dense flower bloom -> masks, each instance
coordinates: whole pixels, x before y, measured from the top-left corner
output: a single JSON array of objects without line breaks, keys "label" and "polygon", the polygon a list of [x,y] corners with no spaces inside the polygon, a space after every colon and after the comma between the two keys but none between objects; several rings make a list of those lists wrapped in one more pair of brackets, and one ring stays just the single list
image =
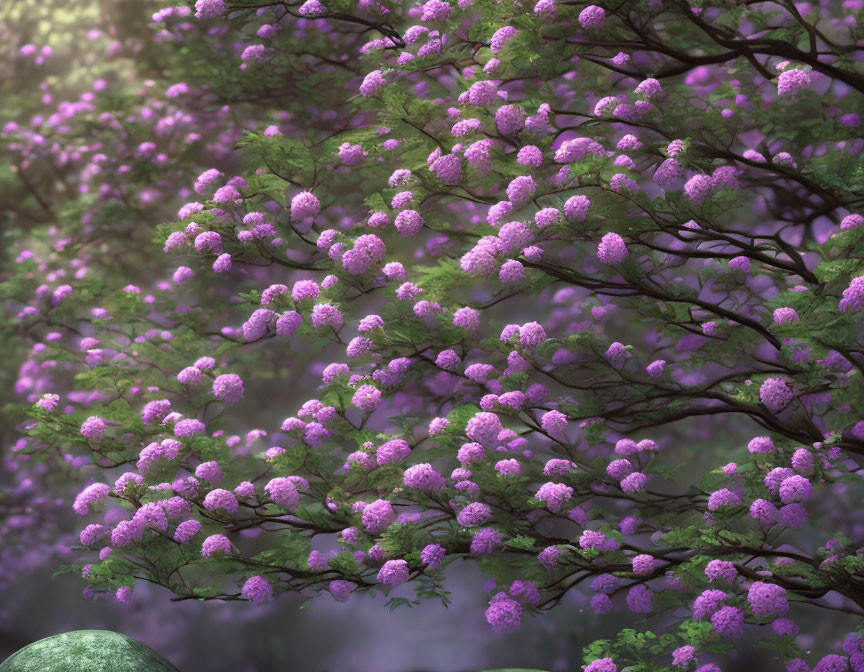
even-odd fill
[{"label": "dense flower bloom", "polygon": [[534,196],[536,189],[536,184],[531,176],[520,176],[513,179],[507,187],[506,191],[509,201],[517,208],[525,204]]},{"label": "dense flower bloom", "polygon": [[376,579],[381,583],[394,587],[400,585],[408,580],[409,576],[409,569],[406,561],[401,559],[386,561],[379,571]]},{"label": "dense flower bloom", "polygon": [[250,601],[254,604],[259,604],[265,602],[273,596],[273,589],[271,584],[264,578],[256,575],[251,577],[244,582],[241,591],[241,597]]},{"label": "dense flower bloom", "polygon": [[225,11],[225,5],[224,0],[196,0],[195,5],[196,14],[194,15],[200,20],[205,20],[217,17]]},{"label": "dense flower bloom", "polygon": [[737,506],[742,503],[740,496],[736,493],[724,488],[711,493],[708,503],[708,507],[709,511],[715,511],[725,507]]},{"label": "dense flower bloom", "polygon": [[110,493],[110,487],[101,483],[95,483],[88,486],[77,495],[73,503],[73,510],[80,515],[84,515],[90,511],[95,506],[101,503]]},{"label": "dense flower bloom", "polygon": [[622,490],[628,494],[633,494],[642,490],[646,485],[648,478],[646,474],[639,472],[633,472],[622,480],[620,484]]},{"label": "dense flower bloom", "polygon": [[711,616],[712,629],[719,634],[726,637],[737,638],[743,636],[744,611],[738,608],[730,606],[723,606]]},{"label": "dense flower bloom", "polygon": [[237,500],[232,492],[222,489],[215,489],[208,493],[204,499],[203,505],[205,509],[212,510],[222,509],[230,513],[236,513],[239,508]]},{"label": "dense flower bloom", "polygon": [[230,553],[232,550],[232,545],[229,539],[223,535],[219,534],[208,536],[203,542],[201,550],[201,555],[204,557],[209,557],[215,553],[219,552],[224,553]]},{"label": "dense flower bloom", "polygon": [[522,610],[521,604],[503,592],[498,592],[491,600],[485,613],[486,621],[493,627],[498,630],[507,631],[512,631],[518,628],[521,622]]},{"label": "dense flower bloom", "polygon": [[303,219],[316,217],[320,212],[321,207],[320,202],[316,196],[308,191],[301,191],[292,198],[290,205],[290,212],[292,219]]},{"label": "dense flower bloom", "polygon": [[857,228],[864,225],[864,216],[856,213],[848,215],[841,220],[840,227],[841,230],[847,230]]},{"label": "dense flower bloom", "polygon": [[717,559],[713,559],[706,565],[705,574],[710,581],[714,581],[722,578],[729,582],[733,581],[737,575],[737,571],[732,562]]},{"label": "dense flower bloom", "polygon": [[799,92],[808,88],[811,83],[811,79],[810,75],[806,70],[800,69],[792,69],[782,72],[779,76],[777,82],[778,96],[793,96]]},{"label": "dense flower bloom", "polygon": [[685,183],[684,190],[687,197],[694,205],[702,205],[711,194],[714,188],[714,183],[709,175],[697,174],[692,177]]},{"label": "dense flower bloom", "polygon": [[472,417],[468,422],[465,430],[467,437],[481,444],[487,445],[496,441],[498,436],[502,429],[500,419],[493,413],[485,412],[481,412]]},{"label": "dense flower bloom", "polygon": [[483,523],[489,520],[492,514],[489,506],[483,503],[475,502],[469,504],[458,513],[457,518],[457,522],[464,527],[472,527]]},{"label": "dense flower bloom", "polygon": [[492,53],[497,54],[501,51],[506,43],[516,35],[518,31],[514,28],[510,26],[504,26],[496,31],[492,36],[491,41],[491,49]]},{"label": "dense flower bloom", "polygon": [[800,318],[795,310],[789,307],[782,307],[775,310],[773,314],[774,323],[780,324],[799,321]]},{"label": "dense flower bloom", "polygon": [[696,652],[693,646],[686,645],[673,650],[673,665],[677,665],[682,666],[693,660]]},{"label": "dense flower bloom", "polygon": [[855,313],[861,311],[864,306],[864,276],[860,276],[853,279],[850,283],[849,287],[843,290],[841,299],[839,303],[838,308],[841,313],[851,312]]},{"label": "dense flower bloom", "polygon": [[475,532],[470,547],[470,552],[476,554],[491,554],[501,544],[502,540],[500,532],[493,528],[481,528]]},{"label": "dense flower bloom", "polygon": [[782,502],[785,504],[804,501],[809,498],[812,493],[812,486],[810,482],[806,477],[797,474],[783,480],[779,488],[779,494]]},{"label": "dense flower bloom", "polygon": [[564,484],[551,482],[547,482],[540,487],[535,496],[538,499],[545,502],[549,510],[555,513],[559,512],[563,506],[572,496],[574,492],[573,488]]},{"label": "dense flower bloom", "polygon": [[752,584],[748,591],[747,599],[754,614],[759,616],[772,615],[781,616],[787,612],[789,608],[785,589],[778,585],[757,581]]},{"label": "dense flower bloom", "polygon": [[[854,339],[864,307],[864,276],[857,277],[863,218],[855,199],[860,123],[853,55],[862,1],[788,4],[787,11],[748,2],[744,15],[722,3],[606,3],[426,1],[411,6],[362,0],[354,8],[315,0],[253,11],[224,0],[195,0],[154,14],[159,52],[181,49],[193,65],[208,42],[231,84],[176,78],[129,88],[134,78],[111,76],[56,106],[65,74],[57,61],[32,102],[1,130],[12,164],[59,216],[17,230],[0,284],[13,329],[11,394],[32,412],[4,457],[11,489],[3,503],[3,577],[51,546],[49,509],[64,501],[89,519],[79,526],[88,596],[106,593],[126,602],[152,546],[175,541],[197,568],[175,586],[182,595],[202,586],[217,599],[269,600],[281,591],[330,592],[338,602],[371,586],[417,580],[421,598],[457,556],[491,570],[486,618],[494,628],[513,630],[525,612],[544,611],[578,579],[592,588],[583,598],[597,614],[623,609],[663,619],[692,604],[695,622],[636,652],[615,639],[588,647],[588,672],[643,666],[719,672],[710,659],[751,620],[758,633],[779,638],[788,672],[810,672],[794,648],[811,649],[818,672],[864,671],[864,643],[854,635],[827,658],[844,633],[818,639],[786,617],[789,590],[808,566],[826,581],[851,573],[858,544],[831,531],[856,530],[854,454],[864,443]],[[686,25],[720,29],[734,45],[751,42],[755,57],[719,60],[695,47],[700,63],[675,63]],[[135,273],[124,264],[143,255],[155,226],[169,256]],[[805,21],[827,31],[810,60],[794,37]],[[299,405],[284,422],[249,428],[283,400]],[[44,217],[23,182],[12,180],[11,202]],[[33,43],[14,50],[25,75],[42,52]],[[272,556],[295,569],[280,577],[256,560]],[[106,467],[116,471],[104,484],[81,480]],[[133,54],[150,67],[152,55],[135,39]],[[812,603],[819,591],[798,591],[793,599]],[[715,536],[736,546],[702,549]],[[305,57],[325,45],[326,63]],[[738,552],[754,536],[759,554]]]},{"label": "dense flower bloom", "polygon": [[182,544],[186,544],[201,530],[202,526],[200,522],[196,520],[186,520],[177,525],[174,535],[174,540]]},{"label": "dense flower bloom", "polygon": [[759,391],[759,398],[766,408],[774,414],[784,409],[794,398],[794,394],[785,381],[779,378],[768,378],[762,384]]},{"label": "dense flower bloom", "polygon": [[625,242],[621,236],[613,232],[609,232],[604,235],[597,249],[597,256],[600,261],[606,264],[612,265],[616,265],[622,262],[628,255],[628,251]]},{"label": "dense flower bloom", "polygon": [[106,422],[101,418],[97,416],[90,416],[81,424],[80,433],[87,438],[96,441],[102,438],[107,426]]},{"label": "dense flower bloom", "polygon": [[395,519],[396,515],[391,504],[385,500],[379,499],[369,504],[362,510],[361,521],[364,527],[369,534],[378,535],[388,528]]},{"label": "dense flower bloom", "polygon": [[174,436],[181,437],[191,436],[204,433],[205,427],[204,423],[196,419],[192,418],[193,419],[184,419],[177,422],[174,427]]},{"label": "dense flower bloom", "polygon": [[421,552],[421,561],[428,566],[429,569],[435,569],[441,566],[441,564],[446,554],[446,550],[439,544],[430,544],[425,546]]},{"label": "dense flower bloom", "polygon": [[213,385],[213,393],[216,398],[227,404],[231,404],[236,403],[242,399],[244,395],[243,381],[238,374],[224,374],[215,378]]},{"label": "dense flower bloom", "polygon": [[375,410],[381,402],[381,393],[374,385],[361,385],[355,392],[352,398],[352,404],[364,412],[369,413]]},{"label": "dense flower bloom", "polygon": [[403,481],[406,486],[426,492],[438,490],[444,487],[445,483],[443,476],[436,471],[429,463],[421,463],[408,468],[403,475]]},{"label": "dense flower bloom", "polygon": [[376,452],[376,461],[379,466],[393,462],[402,460],[410,454],[411,448],[407,441],[400,439],[392,439],[379,446]]},{"label": "dense flower bloom", "polygon": [[605,25],[606,13],[603,8],[596,5],[590,5],[582,10],[579,15],[578,20],[583,29],[587,30],[596,29],[600,29]]},{"label": "dense flower bloom", "polygon": [[295,485],[290,478],[284,477],[277,477],[269,481],[264,487],[264,491],[268,494],[275,504],[293,513],[296,509],[299,503],[299,494]]},{"label": "dense flower bloom", "polygon": [[643,584],[637,584],[630,589],[626,596],[626,603],[629,609],[635,613],[649,613],[653,610],[652,601],[652,593],[650,589]]}]

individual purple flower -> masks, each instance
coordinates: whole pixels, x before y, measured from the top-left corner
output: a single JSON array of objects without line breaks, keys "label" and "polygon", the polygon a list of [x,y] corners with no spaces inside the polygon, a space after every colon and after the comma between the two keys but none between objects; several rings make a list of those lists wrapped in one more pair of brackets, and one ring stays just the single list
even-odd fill
[{"label": "individual purple flower", "polygon": [[365,97],[370,97],[384,86],[386,85],[386,81],[381,71],[379,70],[373,70],[366,75],[359,88],[359,92]]},{"label": "individual purple flower", "polygon": [[785,589],[779,585],[759,581],[752,583],[748,591],[747,599],[753,613],[758,616],[764,616],[769,615],[782,616],[788,611],[789,607]]},{"label": "individual purple flower", "polygon": [[408,456],[411,451],[410,445],[404,439],[392,439],[379,446],[376,452],[376,463],[380,466],[394,462],[400,461]]},{"label": "individual purple flower", "polygon": [[705,576],[712,582],[721,578],[731,583],[737,576],[737,571],[732,562],[716,559],[709,561],[705,569]]},{"label": "individual purple flower", "polygon": [[421,552],[421,561],[427,565],[428,569],[436,569],[440,567],[446,554],[446,550],[440,544],[429,544],[424,547]]},{"label": "individual purple flower", "polygon": [[232,545],[229,539],[223,535],[219,534],[215,534],[207,537],[202,544],[201,553],[202,557],[209,557],[216,553],[231,553],[232,549]]},{"label": "individual purple flower", "polygon": [[806,477],[797,474],[783,480],[780,485],[779,492],[781,501],[786,504],[805,501],[812,495],[812,485]]},{"label": "individual purple flower", "polygon": [[472,417],[468,422],[466,426],[466,435],[472,440],[484,445],[488,445],[494,443],[502,429],[500,419],[493,413],[485,412],[481,412]]},{"label": "individual purple flower", "polygon": [[520,176],[513,179],[507,186],[506,191],[509,200],[517,209],[533,198],[537,187],[533,178],[529,176]]},{"label": "individual purple flower", "polygon": [[264,486],[264,490],[270,497],[275,504],[287,510],[292,513],[296,510],[299,503],[299,494],[294,483],[290,478],[284,477],[278,477],[272,479]]},{"label": "individual purple flower", "polygon": [[422,229],[424,222],[417,210],[407,209],[399,212],[394,221],[395,228],[400,232],[403,237],[409,237],[415,235]]},{"label": "individual purple flower", "polygon": [[396,515],[390,502],[380,499],[364,506],[361,516],[361,521],[364,527],[369,534],[376,535],[380,534],[384,531],[392,524],[396,517]]},{"label": "individual purple flower", "polygon": [[377,408],[381,401],[381,392],[374,385],[361,385],[355,392],[352,398],[352,404],[361,410],[365,413],[371,413]]},{"label": "individual purple flower", "polygon": [[517,154],[517,162],[521,165],[536,168],[540,167],[543,162],[543,154],[539,147],[532,145],[526,145],[521,148]]},{"label": "individual purple flower", "polygon": [[605,25],[606,13],[602,7],[595,5],[590,5],[581,11],[578,17],[578,21],[581,27],[586,30],[599,30]]},{"label": "individual purple flower", "polygon": [[655,360],[649,364],[646,368],[646,372],[650,376],[656,378],[662,376],[664,370],[666,365],[666,360]]},{"label": "individual purple flower", "polygon": [[222,14],[225,10],[225,5],[224,0],[196,0],[195,4],[196,18],[203,21],[214,18]]},{"label": "individual purple flower", "polygon": [[846,657],[835,654],[829,654],[819,660],[813,670],[813,672],[847,672],[849,669],[849,661]]},{"label": "individual purple flower", "polygon": [[309,219],[317,217],[321,209],[321,204],[317,197],[309,191],[301,191],[292,198],[290,205],[290,210],[291,218],[295,220],[300,220]]},{"label": "individual purple flower", "polygon": [[174,433],[177,438],[202,434],[206,428],[203,422],[193,418],[189,419],[184,419],[177,422],[174,427]]},{"label": "individual purple flower", "polygon": [[457,516],[457,522],[464,527],[471,527],[479,525],[489,520],[492,514],[490,507],[486,504],[478,502],[474,502],[469,504],[460,511]]},{"label": "individual purple flower", "polygon": [[713,631],[723,636],[731,638],[740,638],[743,634],[743,627],[745,614],[741,609],[730,606],[724,606],[714,613],[711,617],[711,622]]},{"label": "individual purple flower", "polygon": [[476,554],[491,554],[502,542],[502,538],[500,532],[493,528],[481,528],[475,532],[474,536],[470,545],[470,552]]},{"label": "individual purple flower", "polygon": [[409,578],[409,570],[407,562],[401,559],[389,560],[382,566],[377,575],[377,579],[380,583],[394,587],[406,582]]},{"label": "individual purple flower", "polygon": [[771,623],[772,630],[779,636],[795,636],[798,634],[799,630],[798,626],[792,620],[782,617],[775,620]]},{"label": "individual purple flower", "polygon": [[406,486],[417,489],[424,492],[431,492],[442,489],[445,484],[444,477],[440,474],[428,463],[422,463],[410,467],[406,469],[403,475],[403,481]]},{"label": "individual purple flower", "polygon": [[786,381],[780,378],[768,378],[762,384],[759,391],[759,397],[761,402],[770,412],[775,413],[782,411],[785,407],[789,405],[794,398],[794,394],[786,382]]},{"label": "individual purple flower", "polygon": [[748,444],[748,451],[753,454],[768,454],[775,451],[775,447],[770,437],[754,437]]},{"label": "individual purple flower", "polygon": [[681,666],[685,665],[694,659],[696,652],[694,646],[685,645],[674,650],[672,664],[674,665]]},{"label": "individual purple flower", "polygon": [[518,629],[521,622],[521,618],[523,609],[521,604],[503,592],[499,592],[492,598],[486,611],[485,616],[487,623],[497,630],[508,632]]},{"label": "individual purple flower", "polygon": [[110,489],[108,485],[100,483],[94,483],[83,489],[76,497],[73,503],[73,510],[80,515],[84,515],[90,511],[93,507],[101,503],[110,493]]},{"label": "individual purple flower", "polygon": [[105,420],[97,416],[89,416],[82,424],[80,428],[81,435],[91,440],[96,441],[100,440],[103,436],[107,427]]},{"label": "individual purple flower", "polygon": [[211,511],[219,510],[220,509],[232,514],[238,513],[239,507],[236,497],[230,491],[222,489],[214,489],[205,496],[203,503],[204,508]]},{"label": "individual purple flower", "polygon": [[646,614],[651,612],[653,608],[651,601],[653,595],[650,589],[643,584],[637,584],[630,589],[626,596],[626,603],[629,609],[634,613],[642,613]]},{"label": "individual purple flower", "polygon": [[708,501],[708,511],[716,511],[722,508],[738,506],[742,503],[741,497],[736,493],[728,489],[725,488],[712,492]]},{"label": "individual purple flower", "polygon": [[780,74],[777,81],[777,85],[778,95],[782,97],[791,97],[804,90],[810,87],[811,79],[809,72],[802,69],[789,69]]},{"label": "individual purple flower", "polygon": [[864,276],[859,276],[852,279],[849,286],[843,290],[841,299],[838,305],[838,309],[842,313],[850,312],[855,313],[861,311],[864,306]]},{"label": "individual purple flower", "polygon": [[619,342],[614,342],[609,347],[604,354],[604,356],[611,366],[616,369],[621,369],[624,365],[630,356],[630,354],[626,346]]},{"label": "individual purple flower", "polygon": [[648,477],[646,474],[639,472],[633,472],[622,480],[620,484],[622,490],[627,494],[634,494],[642,490],[647,483]]},{"label": "individual purple flower", "polygon": [[814,457],[811,452],[804,448],[798,448],[793,454],[790,463],[795,471],[803,474],[807,474],[811,473],[814,467]]},{"label": "individual purple flower", "polygon": [[723,591],[715,589],[709,589],[702,592],[695,600],[693,606],[693,614],[695,618],[702,620],[710,616],[723,606],[726,599],[728,599],[728,594]]},{"label": "individual purple flower", "polygon": [[260,604],[268,600],[273,597],[273,587],[266,579],[257,575],[249,578],[244,582],[241,591],[241,597],[248,600],[254,604]]},{"label": "individual purple flower", "polygon": [[[518,133],[524,126],[525,113],[522,107],[518,105],[505,105],[496,110],[495,115],[495,121],[497,129],[501,135],[509,136]],[[542,162],[542,152],[541,154],[541,164]]]},{"label": "individual purple flower", "polygon": [[844,231],[860,227],[860,226],[864,225],[864,217],[860,214],[855,213],[846,216],[841,220],[840,229]]},{"label": "individual purple flower", "polygon": [[640,554],[633,557],[631,562],[632,562],[633,573],[639,575],[651,574],[657,566],[657,562],[655,558],[648,554]]},{"label": "individual purple flower", "polygon": [[506,43],[516,35],[518,31],[511,26],[504,26],[496,31],[491,38],[490,48],[492,53],[496,54],[500,53]]},{"label": "individual purple flower", "polygon": [[686,196],[693,204],[698,206],[703,204],[713,191],[714,185],[712,179],[708,175],[700,174],[696,174],[685,183],[684,190]]},{"label": "individual purple flower", "polygon": [[544,502],[549,510],[554,513],[558,513],[564,505],[574,494],[574,489],[566,484],[547,482],[540,486],[534,497]]},{"label": "individual purple flower", "polygon": [[800,319],[796,311],[789,307],[782,307],[775,310],[773,314],[773,319],[776,324],[781,324],[800,321]]},{"label": "individual purple flower", "polygon": [[200,522],[196,520],[186,520],[177,525],[174,535],[174,540],[181,544],[186,544],[201,530],[202,526]]},{"label": "individual purple flower", "polygon": [[616,265],[621,263],[628,255],[628,250],[624,239],[619,235],[613,232],[609,232],[604,235],[597,249],[597,257],[602,263],[610,265]]},{"label": "individual purple flower", "polygon": [[751,261],[748,257],[744,256],[737,256],[729,261],[729,266],[730,270],[740,271],[744,272],[748,272],[751,267]]},{"label": "individual purple flower", "polygon": [[232,404],[236,403],[242,399],[244,395],[244,391],[243,382],[239,375],[233,374],[224,374],[215,378],[212,389],[215,397],[219,400],[227,404]]}]

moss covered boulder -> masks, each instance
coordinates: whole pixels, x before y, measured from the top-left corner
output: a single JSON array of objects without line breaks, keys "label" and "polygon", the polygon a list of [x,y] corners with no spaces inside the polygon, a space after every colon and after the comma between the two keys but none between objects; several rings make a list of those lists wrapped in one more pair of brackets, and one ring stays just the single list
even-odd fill
[{"label": "moss covered boulder", "polygon": [[37,641],[21,649],[0,664],[0,672],[179,672],[177,668],[144,644],[119,633],[99,630],[81,630],[60,634]]}]

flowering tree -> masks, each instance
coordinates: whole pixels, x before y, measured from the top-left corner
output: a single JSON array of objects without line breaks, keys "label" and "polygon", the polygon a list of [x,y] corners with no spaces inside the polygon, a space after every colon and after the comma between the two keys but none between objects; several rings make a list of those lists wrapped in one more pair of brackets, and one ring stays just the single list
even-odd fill
[{"label": "flowering tree", "polygon": [[[588,591],[594,612],[629,611],[646,622],[585,648],[586,671],[720,669],[716,664],[740,636],[759,632],[791,672],[809,671],[796,623],[821,606],[848,632],[841,651],[820,651],[816,671],[864,670],[860,618],[864,613],[860,464],[864,449],[860,323],[864,294],[861,230],[864,181],[858,113],[863,93],[861,2],[846,2],[838,14],[792,3],[684,2],[492,2],[231,2],[198,0],[193,8],[164,9],[152,17],[164,42],[210,41],[231,66],[215,73],[198,59],[166,95],[255,110],[263,131],[239,120],[242,176],[212,165],[187,185],[197,195],[157,229],[156,268],[171,260],[171,275],[98,287],[48,281],[15,313],[23,328],[41,340],[31,362],[64,361],[91,395],[61,413],[57,394],[42,388],[19,452],[38,460],[66,453],[83,483],[72,508],[83,517],[80,565],[90,593],[110,591],[126,603],[137,580],[156,583],[185,599],[267,601],[276,595],[394,591],[391,607],[412,603],[398,585],[413,584],[416,599],[448,599],[446,568],[459,559],[476,561],[494,585],[485,620],[496,629],[515,630],[524,616],[550,610],[572,591]],[[249,427],[278,413],[282,424]],[[267,398],[271,416],[250,402]]]}]

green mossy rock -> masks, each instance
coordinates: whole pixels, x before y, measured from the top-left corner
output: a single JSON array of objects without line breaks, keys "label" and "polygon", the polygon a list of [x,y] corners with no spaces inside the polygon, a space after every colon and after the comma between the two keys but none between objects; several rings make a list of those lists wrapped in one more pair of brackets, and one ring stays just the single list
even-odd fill
[{"label": "green mossy rock", "polygon": [[100,630],[79,630],[65,633],[39,640],[17,651],[0,665],[0,672],[179,672],[177,668],[144,644],[119,633]]}]

